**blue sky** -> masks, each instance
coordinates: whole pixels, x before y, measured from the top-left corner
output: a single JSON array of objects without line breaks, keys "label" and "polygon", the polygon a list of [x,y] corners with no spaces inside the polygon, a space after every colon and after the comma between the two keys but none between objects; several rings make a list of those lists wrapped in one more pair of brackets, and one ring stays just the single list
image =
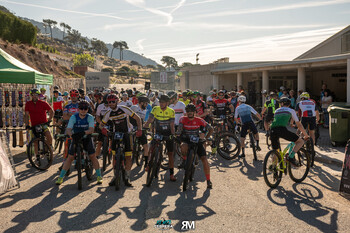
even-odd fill
[{"label": "blue sky", "polygon": [[29,1],[21,0],[0,0],[0,5],[4,6],[19,16],[40,20],[48,18],[69,24],[72,28],[80,31],[82,35],[103,40],[108,43],[123,40],[127,42],[131,50],[143,54],[159,63],[162,56],[166,55],[174,57],[179,63],[188,62],[195,63],[195,55],[200,52],[199,63],[206,64],[223,57],[230,57],[230,62],[249,61],[278,60],[289,60],[293,59],[350,24],[350,0],[205,0],[78,0],[33,0]]}]

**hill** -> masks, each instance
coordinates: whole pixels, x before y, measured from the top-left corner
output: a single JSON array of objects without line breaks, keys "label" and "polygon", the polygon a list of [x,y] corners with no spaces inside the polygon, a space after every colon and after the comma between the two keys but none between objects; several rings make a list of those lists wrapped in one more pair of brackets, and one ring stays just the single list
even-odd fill
[{"label": "hill", "polygon": [[[141,55],[130,50],[123,50],[123,56],[124,60],[135,61],[143,66],[151,65],[156,66],[158,64],[154,61]],[[35,26],[37,26],[40,30],[42,34],[49,36],[50,32],[49,28],[45,29],[42,22],[39,22],[31,19],[25,18],[22,17],[22,19],[30,22]],[[55,26],[52,30],[52,34],[53,38],[61,40],[63,39],[63,31],[56,27]],[[113,57],[117,59],[121,59],[119,57],[119,49],[114,49],[113,53]],[[106,45],[108,49],[108,55],[110,55],[113,47],[113,45],[108,43]],[[90,44],[91,40],[89,38],[87,39]]]}]

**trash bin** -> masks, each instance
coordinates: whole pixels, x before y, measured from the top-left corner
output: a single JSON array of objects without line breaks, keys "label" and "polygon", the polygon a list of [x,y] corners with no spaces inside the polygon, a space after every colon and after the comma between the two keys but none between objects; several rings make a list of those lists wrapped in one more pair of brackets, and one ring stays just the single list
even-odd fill
[{"label": "trash bin", "polygon": [[343,105],[342,107],[333,105],[332,105],[328,107],[328,111],[330,116],[329,132],[331,141],[333,146],[337,146],[341,144],[345,144],[350,137],[350,106],[348,107]]}]

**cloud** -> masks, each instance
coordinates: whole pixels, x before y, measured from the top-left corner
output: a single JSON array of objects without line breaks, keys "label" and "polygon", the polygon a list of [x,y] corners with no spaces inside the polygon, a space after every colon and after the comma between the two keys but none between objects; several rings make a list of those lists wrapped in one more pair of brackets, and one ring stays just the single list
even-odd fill
[{"label": "cloud", "polygon": [[245,9],[239,10],[234,10],[218,12],[211,13],[194,16],[191,18],[200,18],[217,17],[221,16],[240,15],[247,14],[262,13],[280,11],[290,10],[304,8],[316,7],[332,5],[350,3],[350,0],[329,0],[327,1],[321,1],[309,2],[297,3],[288,5],[272,7],[260,8]]},{"label": "cloud", "polygon": [[80,11],[76,11],[63,9],[50,7],[38,5],[30,4],[26,3],[22,3],[10,1],[4,0],[0,0],[0,2],[4,2],[12,4],[26,6],[33,7],[50,10],[62,12],[69,13],[79,14],[86,15],[90,16],[99,17],[111,18],[121,20],[130,20],[128,19],[111,15],[96,13],[84,12]]},{"label": "cloud", "polygon": [[144,48],[142,44],[142,43],[147,39],[141,39],[136,41],[136,44],[141,52],[142,50],[143,52]]}]

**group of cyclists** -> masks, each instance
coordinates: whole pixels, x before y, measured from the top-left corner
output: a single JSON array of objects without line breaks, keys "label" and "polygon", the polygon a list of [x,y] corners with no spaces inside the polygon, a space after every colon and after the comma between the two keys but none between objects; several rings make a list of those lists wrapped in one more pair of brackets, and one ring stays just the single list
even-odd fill
[{"label": "group of cyclists", "polygon": [[[180,145],[183,160],[179,168],[184,167],[190,137],[194,135],[202,139],[209,139],[213,132],[213,119],[225,116],[230,116],[234,123],[241,126],[240,133],[241,158],[245,157],[245,139],[249,129],[254,135],[257,151],[261,150],[259,143],[259,136],[255,119],[263,120],[265,129],[271,139],[272,149],[280,149],[279,138],[296,143],[287,160],[294,166],[299,166],[294,156],[303,145],[304,141],[309,138],[307,130],[314,141],[314,130],[319,117],[315,102],[310,99],[310,95],[306,91],[300,95],[301,101],[296,105],[296,109],[291,108],[291,101],[287,96],[279,98],[276,92],[262,92],[266,100],[260,115],[252,106],[246,104],[247,98],[244,92],[228,92],[224,90],[212,90],[207,97],[200,92],[188,90],[181,92],[172,91],[162,94],[152,92],[144,93],[134,90],[118,91],[106,88],[102,91],[96,90],[85,95],[84,89],[73,89],[68,92],[60,93],[59,88],[55,86],[51,105],[47,102],[47,98],[42,92],[35,88],[30,91],[31,100],[26,103],[25,111],[26,115],[25,120],[27,127],[35,131],[35,125],[53,121],[55,134],[66,134],[74,140],[82,139],[84,150],[88,153],[96,173],[98,185],[103,183],[103,176],[98,160],[101,150],[103,138],[110,132],[118,132],[123,133],[123,142],[125,146],[125,185],[131,188],[130,173],[132,166],[132,157],[133,145],[132,132],[135,132],[138,141],[142,146],[144,158],[144,168],[147,172],[154,139],[149,143],[147,136],[147,130],[167,137],[165,145],[169,163],[170,181],[176,182],[174,146],[176,140]],[[68,154],[64,161],[56,184],[61,185],[75,157],[76,147],[71,142],[64,154]],[[206,154],[207,143],[199,141],[197,153],[202,162],[207,183],[207,188],[212,188],[209,165]],[[44,130],[47,143],[52,147],[52,136],[47,126]],[[288,129],[287,125],[295,124],[302,134],[303,138]],[[112,156],[116,154],[116,146],[111,139]],[[96,144],[91,136],[94,132],[99,134]],[[114,185],[115,176],[108,185]],[[212,146],[212,153],[216,152],[216,146]],[[59,132],[64,124],[64,132]]]}]

